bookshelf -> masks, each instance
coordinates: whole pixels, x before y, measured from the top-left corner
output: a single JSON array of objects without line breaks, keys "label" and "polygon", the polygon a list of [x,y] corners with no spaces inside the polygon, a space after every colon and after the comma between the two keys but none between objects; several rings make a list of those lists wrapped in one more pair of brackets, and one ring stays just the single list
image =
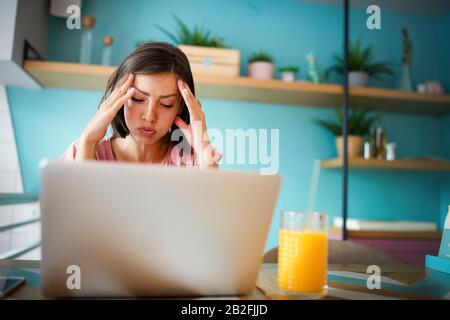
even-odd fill
[{"label": "bookshelf", "polygon": [[[287,104],[300,106],[333,107],[342,103],[343,88],[338,84],[316,84],[305,82],[297,82],[291,83],[278,80],[258,80],[246,77],[233,77],[202,75],[194,75],[198,96],[209,98],[232,100]],[[391,89],[360,87],[350,87],[350,103],[363,108],[369,108],[373,110],[423,114],[441,116],[450,112],[450,95],[422,94]],[[96,65],[86,65],[75,63],[29,60],[25,60],[24,69],[43,86],[48,87],[73,88],[78,89],[103,91],[110,74],[114,71],[115,67]]]},{"label": "bookshelf", "polygon": [[[450,162],[448,161],[431,159],[401,159],[389,161],[385,160],[356,158],[349,158],[349,168],[358,169],[383,170],[407,170],[430,171],[450,171]],[[321,160],[321,168],[326,169],[335,169],[342,168],[343,164],[343,161],[340,157],[335,159]]]}]

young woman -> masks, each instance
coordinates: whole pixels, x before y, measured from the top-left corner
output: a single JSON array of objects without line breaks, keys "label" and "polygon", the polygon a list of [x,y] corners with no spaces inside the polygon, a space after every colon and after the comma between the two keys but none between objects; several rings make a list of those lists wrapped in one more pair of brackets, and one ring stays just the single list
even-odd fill
[{"label": "young woman", "polygon": [[[188,167],[209,168],[217,168],[221,155],[213,149],[208,137],[204,113],[199,102],[195,97],[194,83],[188,59],[180,49],[169,44],[154,42],[144,44],[135,49],[119,66],[108,80],[107,87],[97,112],[82,133],[79,139],[71,144],[62,157],[66,161],[79,161],[88,160],[137,162]],[[113,132],[111,137],[104,137],[111,123]]]}]

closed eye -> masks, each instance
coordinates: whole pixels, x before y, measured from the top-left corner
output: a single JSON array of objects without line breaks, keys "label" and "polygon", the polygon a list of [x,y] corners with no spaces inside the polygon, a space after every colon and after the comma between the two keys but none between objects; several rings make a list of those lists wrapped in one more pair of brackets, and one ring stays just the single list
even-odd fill
[{"label": "closed eye", "polygon": [[140,103],[145,101],[144,100],[135,98],[135,97],[130,98],[132,99],[132,101]]},{"label": "closed eye", "polygon": [[161,104],[162,106],[166,108],[170,108],[174,106],[173,105]]}]

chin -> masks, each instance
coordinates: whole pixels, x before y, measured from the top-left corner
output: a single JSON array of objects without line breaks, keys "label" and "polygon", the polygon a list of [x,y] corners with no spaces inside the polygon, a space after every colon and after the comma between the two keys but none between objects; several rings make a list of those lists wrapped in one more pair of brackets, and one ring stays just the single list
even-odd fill
[{"label": "chin", "polygon": [[159,142],[164,136],[157,135],[151,136],[146,136],[142,135],[139,133],[132,133],[132,135],[135,140],[136,141],[143,144],[153,144]]},{"label": "chin", "polygon": [[136,134],[132,134],[133,137],[135,141],[136,141],[143,144],[152,144],[160,140],[160,137],[155,136],[149,137],[143,136],[138,133]]}]

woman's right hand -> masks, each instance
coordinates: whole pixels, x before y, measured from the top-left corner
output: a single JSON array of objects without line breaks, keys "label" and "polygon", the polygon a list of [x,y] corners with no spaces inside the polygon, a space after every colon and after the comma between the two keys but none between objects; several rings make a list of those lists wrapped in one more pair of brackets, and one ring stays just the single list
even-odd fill
[{"label": "woman's right hand", "polygon": [[131,73],[122,79],[107,99],[102,102],[97,112],[85,128],[82,134],[83,139],[91,143],[98,143],[105,135],[108,127],[115,117],[117,113],[127,100],[131,98],[135,89],[131,85],[133,82],[134,75]]},{"label": "woman's right hand", "polygon": [[97,143],[102,139],[103,139],[107,131],[108,127],[127,100],[131,98],[135,90],[132,86],[134,76],[131,72],[128,76],[124,76],[116,87],[106,100],[102,102],[98,110],[84,130],[79,140],[79,147],[77,152],[76,159],[80,159],[84,160],[91,159],[95,159],[95,151]]}]

